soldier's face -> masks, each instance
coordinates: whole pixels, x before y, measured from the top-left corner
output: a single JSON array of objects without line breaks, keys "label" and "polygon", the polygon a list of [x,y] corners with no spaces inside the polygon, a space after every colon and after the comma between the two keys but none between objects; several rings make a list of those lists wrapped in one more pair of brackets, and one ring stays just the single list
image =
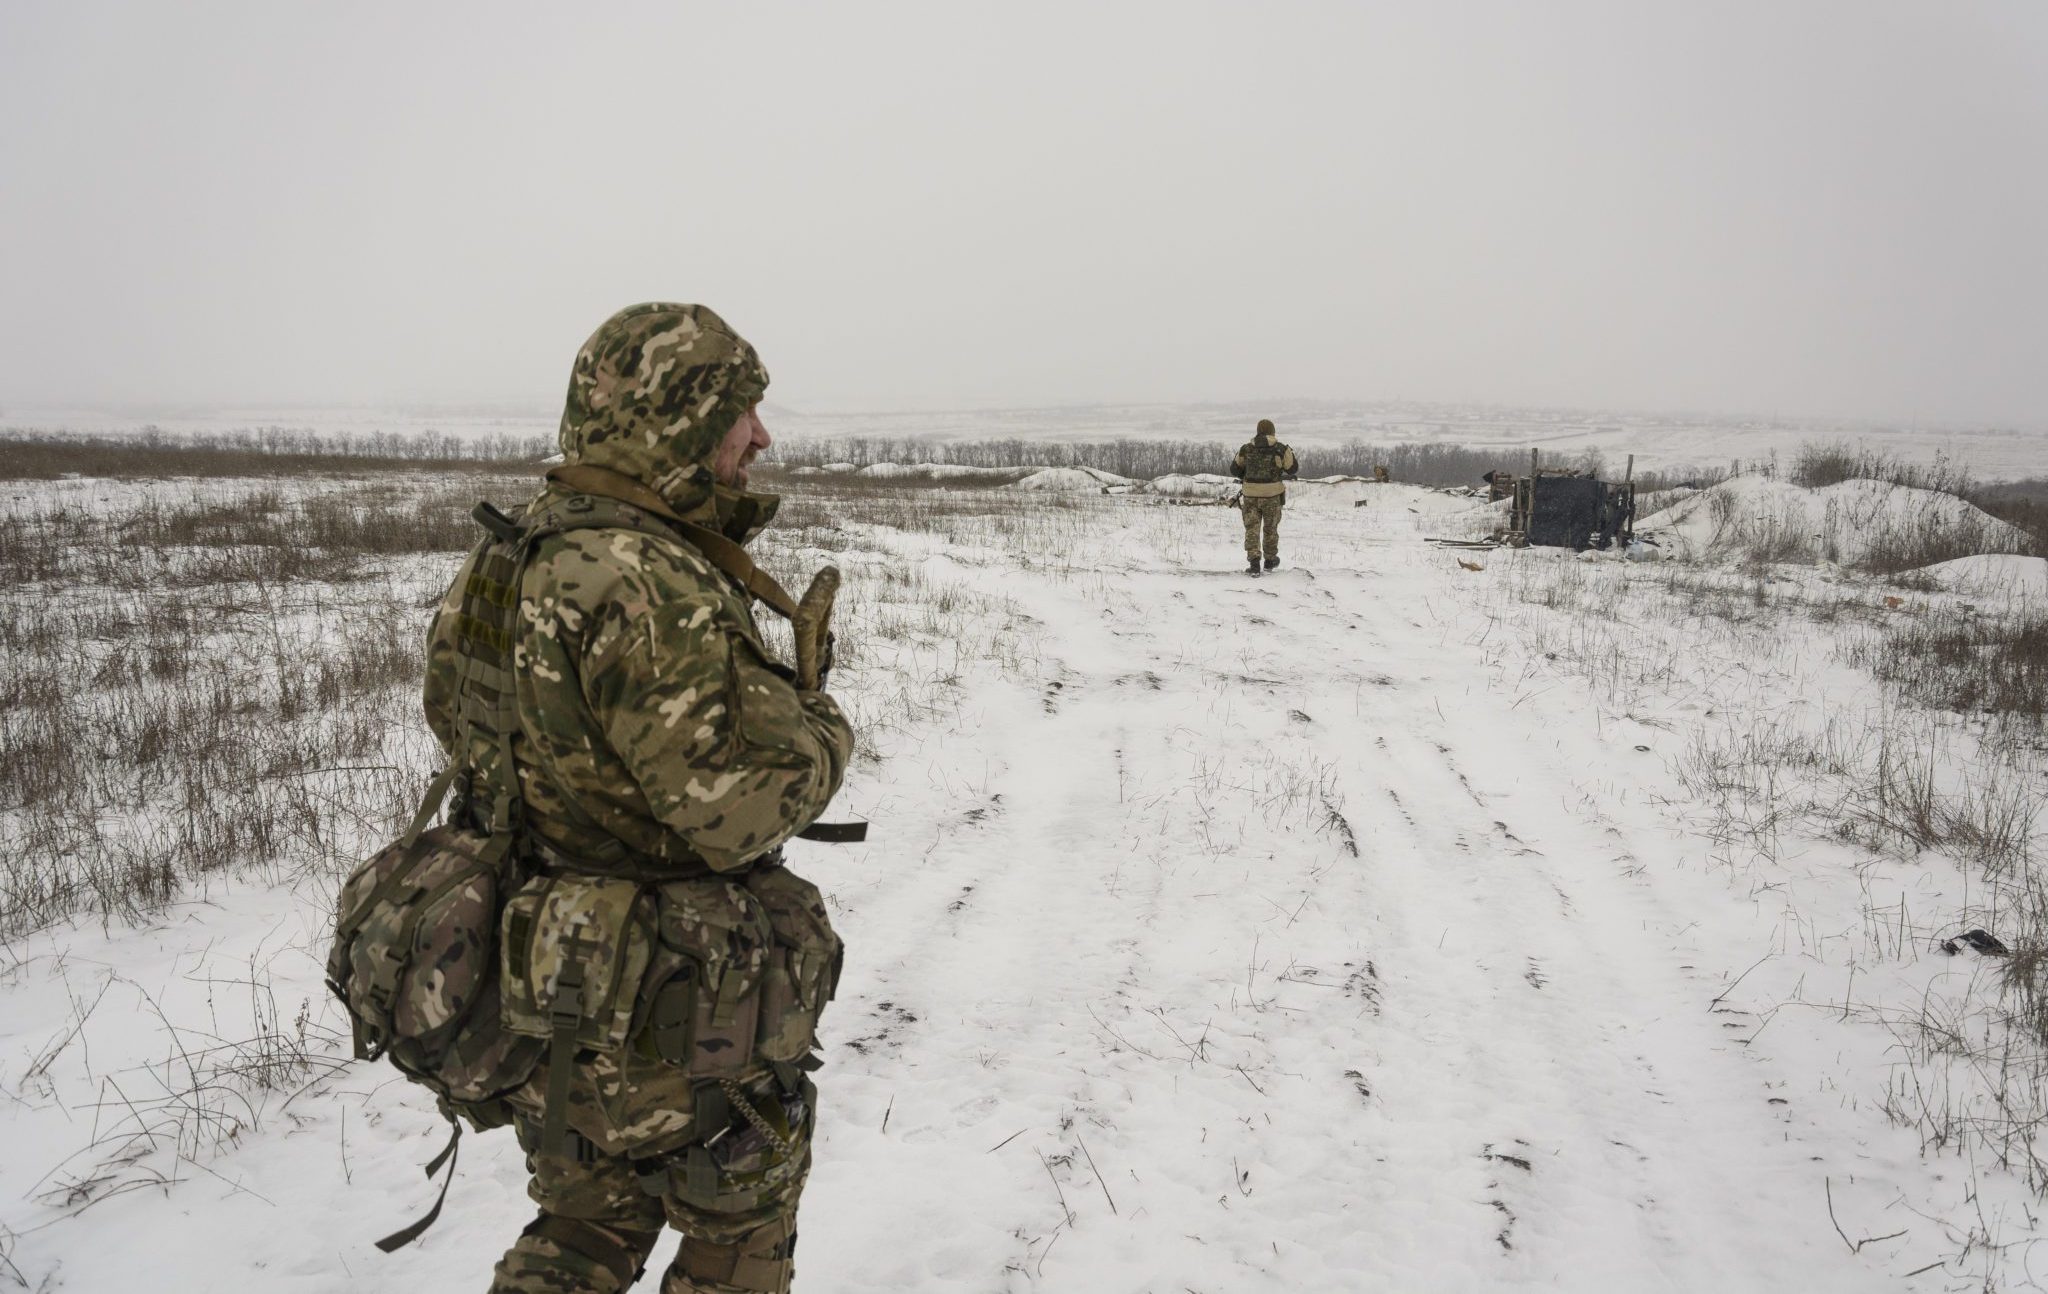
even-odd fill
[{"label": "soldier's face", "polygon": [[735,422],[718,447],[710,466],[717,481],[734,488],[746,487],[750,467],[757,454],[772,444],[771,437],[759,417],[757,407],[750,409]]}]

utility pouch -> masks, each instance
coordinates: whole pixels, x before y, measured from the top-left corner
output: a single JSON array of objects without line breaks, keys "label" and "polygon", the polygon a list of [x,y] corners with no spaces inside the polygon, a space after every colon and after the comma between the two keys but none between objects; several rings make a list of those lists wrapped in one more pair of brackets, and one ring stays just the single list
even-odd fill
[{"label": "utility pouch", "polygon": [[622,1050],[630,1037],[636,1005],[652,956],[654,943],[652,903],[638,883],[625,879],[553,875],[536,878],[509,901],[503,916],[502,1011],[507,1032],[548,1040],[547,1075],[539,1153],[556,1157],[565,1154],[571,1088],[579,1049],[613,1054]]},{"label": "utility pouch", "polygon": [[756,1054],[769,1062],[796,1062],[817,1046],[817,1026],[827,1003],[834,997],[843,960],[843,945],[831,925],[818,887],[782,867],[756,870],[746,878],[746,886],[763,911],[773,938],[764,973]]},{"label": "utility pouch", "polygon": [[677,1067],[694,1077],[715,1077],[739,1073],[753,1065],[760,1022],[762,992],[774,937],[760,903],[739,883],[725,878],[706,878],[662,884],[656,892],[656,947],[635,1032],[635,1052]]},{"label": "utility pouch", "polygon": [[582,876],[543,876],[528,883],[507,903],[503,919],[502,1008],[505,1027],[515,1034],[552,1039],[562,1034],[576,1048],[616,1053],[630,1038],[637,996],[648,970],[654,947],[654,903],[639,884],[631,880]]}]

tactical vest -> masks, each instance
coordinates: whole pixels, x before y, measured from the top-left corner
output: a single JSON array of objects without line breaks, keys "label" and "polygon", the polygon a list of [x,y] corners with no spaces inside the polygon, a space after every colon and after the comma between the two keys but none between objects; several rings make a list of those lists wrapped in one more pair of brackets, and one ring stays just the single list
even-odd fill
[{"label": "tactical vest", "polygon": [[1287,447],[1276,441],[1255,440],[1241,448],[1243,464],[1243,482],[1250,484],[1264,484],[1277,483],[1283,480],[1282,464],[1288,451]]}]

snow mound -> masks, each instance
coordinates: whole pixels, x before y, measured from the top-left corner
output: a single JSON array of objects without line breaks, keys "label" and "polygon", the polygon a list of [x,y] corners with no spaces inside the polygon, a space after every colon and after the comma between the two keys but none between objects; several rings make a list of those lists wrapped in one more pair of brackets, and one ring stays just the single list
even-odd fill
[{"label": "snow mound", "polygon": [[1043,468],[1013,483],[1009,488],[1033,491],[1100,493],[1106,488],[1131,485],[1129,480],[1098,469],[1069,467]]},{"label": "snow mound", "polygon": [[1015,476],[1017,469],[931,463],[919,464],[877,463],[858,470],[855,475],[863,478],[914,481],[956,481],[965,479],[1000,480]]},{"label": "snow mound", "polygon": [[1204,473],[1200,474],[1175,474],[1158,477],[1139,487],[1140,492],[1171,497],[1194,498],[1221,498],[1235,493],[1240,487],[1233,478],[1222,475]]},{"label": "snow mound", "polygon": [[1853,564],[1879,554],[1910,552],[1924,546],[1952,551],[2001,552],[2023,547],[2024,533],[1952,494],[1860,479],[1814,489],[1746,474],[1692,495],[1637,521],[1637,532],[1654,535],[1670,555],[1697,560],[1754,560],[1800,563],[1823,562]]},{"label": "snow mound", "polygon": [[836,462],[823,465],[820,470],[827,473],[852,474],[858,470],[855,464],[848,462]]},{"label": "snow mound", "polygon": [[1924,567],[1918,572],[1950,591],[1992,600],[2003,599],[2016,603],[2048,604],[2048,558],[2000,554],[1989,554],[1959,558]]}]

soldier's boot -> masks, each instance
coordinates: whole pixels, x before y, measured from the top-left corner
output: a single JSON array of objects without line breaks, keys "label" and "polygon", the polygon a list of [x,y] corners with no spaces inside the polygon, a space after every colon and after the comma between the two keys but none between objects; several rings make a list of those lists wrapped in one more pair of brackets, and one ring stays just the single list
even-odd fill
[{"label": "soldier's boot", "polygon": [[1260,574],[1261,570],[1260,558],[1253,556],[1248,559],[1248,573],[1255,575]]},{"label": "soldier's boot", "polygon": [[686,1235],[662,1283],[662,1294],[790,1294],[797,1235],[793,1217],[776,1216],[742,1235],[734,1242],[716,1242]]},{"label": "soldier's boot", "polygon": [[1268,571],[1276,569],[1279,564],[1279,558],[1275,555],[1269,555],[1264,558],[1264,569]]},{"label": "soldier's boot", "polygon": [[617,1294],[630,1288],[640,1275],[660,1233],[624,1230],[542,1211],[495,1267],[491,1294]]}]

